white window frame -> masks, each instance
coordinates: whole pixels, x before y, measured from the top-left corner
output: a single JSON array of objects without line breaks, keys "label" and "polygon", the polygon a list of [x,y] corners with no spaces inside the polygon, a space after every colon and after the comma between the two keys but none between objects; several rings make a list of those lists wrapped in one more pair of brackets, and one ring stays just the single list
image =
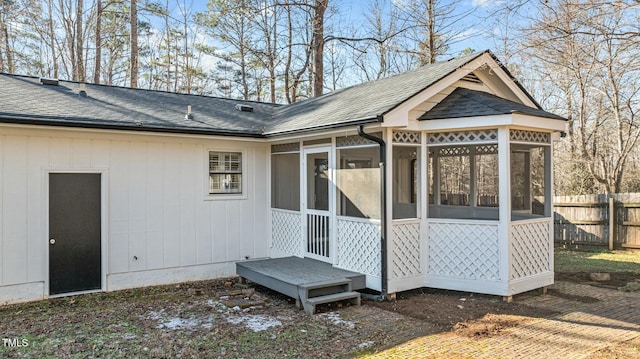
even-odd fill
[{"label": "white window frame", "polygon": [[[240,199],[247,199],[247,183],[248,179],[247,170],[247,164],[248,158],[245,150],[236,148],[207,148],[204,154],[205,162],[205,174],[204,182],[205,200],[217,200]],[[229,153],[239,153],[241,156],[241,192],[226,192],[210,193],[210,152]]]}]

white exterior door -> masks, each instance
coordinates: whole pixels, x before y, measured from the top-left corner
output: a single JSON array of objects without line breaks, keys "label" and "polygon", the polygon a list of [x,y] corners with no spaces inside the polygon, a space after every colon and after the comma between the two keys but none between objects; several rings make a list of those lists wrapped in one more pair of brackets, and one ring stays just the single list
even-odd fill
[{"label": "white exterior door", "polygon": [[302,177],[304,192],[302,197],[305,220],[304,250],[305,256],[327,262],[331,262],[333,255],[332,240],[332,212],[334,208],[332,181],[333,171],[333,166],[330,147],[304,149],[303,164],[302,168],[304,173]]}]

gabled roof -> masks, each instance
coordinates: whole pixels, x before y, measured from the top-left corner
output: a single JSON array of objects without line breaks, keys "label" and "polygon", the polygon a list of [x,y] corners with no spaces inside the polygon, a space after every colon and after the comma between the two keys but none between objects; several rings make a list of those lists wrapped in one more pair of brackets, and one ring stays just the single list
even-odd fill
[{"label": "gabled roof", "polygon": [[[42,85],[38,78],[0,74],[0,122],[112,129],[204,134],[262,137],[265,129],[271,121],[273,113],[280,105],[193,95],[188,95],[157,91],[100,85],[86,84],[86,97],[80,96],[80,83],[59,80],[58,85]],[[243,105],[253,107],[253,112],[239,111],[235,105]],[[186,119],[188,105],[192,110],[192,119]]]},{"label": "gabled roof", "polygon": [[423,66],[415,70],[342,89],[324,95],[281,107],[276,111],[273,124],[267,128],[266,134],[276,134],[297,131],[301,129],[310,129],[333,127],[354,123],[362,123],[379,121],[380,117],[387,113],[401,103],[429,87],[441,79],[484,54],[486,52],[480,52],[446,61]]},{"label": "gabled roof", "polygon": [[[442,62],[423,66],[415,70],[331,92],[325,95],[288,105],[280,105],[203,96],[90,84],[82,85],[86,92],[86,96],[80,96],[81,84],[69,81],[59,81],[57,85],[43,85],[38,78],[12,75],[0,74],[0,122],[109,129],[186,133],[254,137],[268,137],[277,135],[376,122],[380,122],[384,116],[397,107],[483,55],[488,54],[495,59],[489,50]],[[494,106],[511,107],[514,111],[552,118],[562,118],[544,111],[496,59],[506,74],[516,83],[538,108],[534,108],[504,100],[500,102],[496,96],[479,98],[482,94],[473,95],[476,102],[490,101],[493,105],[478,103],[459,115],[497,111]],[[252,112],[237,110],[238,105],[252,107]],[[443,111],[443,105],[430,111],[425,116],[435,115],[434,110]],[[461,110],[452,107],[446,115],[450,116]],[[188,105],[192,110],[192,118],[186,118]],[[456,92],[457,102],[462,101],[461,92]]]},{"label": "gabled roof", "polygon": [[498,115],[518,113],[528,115],[552,119],[566,120],[562,117],[543,110],[534,108],[493,95],[485,92],[472,90],[464,88],[456,88],[453,92],[431,109],[418,118],[418,120],[429,120]]}]

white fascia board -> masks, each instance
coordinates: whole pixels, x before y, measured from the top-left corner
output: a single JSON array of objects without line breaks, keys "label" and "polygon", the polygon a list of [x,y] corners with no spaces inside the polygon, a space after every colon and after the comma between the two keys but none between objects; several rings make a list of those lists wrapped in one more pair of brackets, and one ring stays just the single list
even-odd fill
[{"label": "white fascia board", "polygon": [[416,121],[419,123],[414,130],[430,131],[453,130],[458,130],[476,128],[487,128],[505,126],[510,126],[528,130],[559,131],[566,131],[566,121],[514,113],[515,114],[509,114],[489,116],[482,116],[466,117],[449,119]]},{"label": "white fascia board", "polygon": [[[506,73],[503,69],[495,60],[495,59],[488,54],[485,53],[482,57],[487,59],[484,59],[490,67],[491,71],[499,77],[502,81],[521,101],[524,104],[534,108],[538,108],[536,104],[532,101],[528,94],[515,82],[513,78]],[[483,81],[482,75],[478,75]]]},{"label": "white fascia board", "polygon": [[513,126],[525,127],[528,129],[539,129],[544,130],[563,131],[567,131],[567,121],[560,120],[521,114],[516,113],[512,115],[513,121]]},{"label": "white fascia board", "polygon": [[410,111],[455,83],[455,82],[484,65],[490,64],[488,60],[492,63],[498,66],[488,54],[485,54],[463,66],[457,70],[441,79],[436,82],[423,91],[415,95],[402,103],[388,113],[384,115],[383,127],[407,127],[409,124]]},{"label": "white fascia board", "polygon": [[68,126],[58,126],[40,125],[22,124],[0,123],[0,128],[9,130],[13,129],[20,130],[28,129],[27,130],[41,131],[44,137],[48,137],[52,133],[61,133],[72,136],[74,135],[82,138],[86,138],[86,134],[92,134],[96,136],[129,136],[153,138],[171,138],[195,140],[204,140],[254,142],[266,142],[265,138],[246,137],[234,135],[217,135],[199,134],[153,131],[152,130],[146,131],[92,128],[87,128]]},{"label": "white fascia board", "polygon": [[511,125],[513,122],[511,113],[506,115],[488,116],[465,117],[449,119],[431,120],[427,120],[419,121],[418,126],[418,130],[425,131],[457,130],[476,128],[495,128],[495,127]]},{"label": "white fascia board", "polygon": [[[326,129],[315,131],[281,135],[267,138],[266,143],[284,143],[299,140],[310,140],[338,136],[357,135],[357,129],[358,125],[351,125],[340,128]],[[380,123],[374,123],[370,124],[364,125],[365,132],[369,132],[381,129]]]}]

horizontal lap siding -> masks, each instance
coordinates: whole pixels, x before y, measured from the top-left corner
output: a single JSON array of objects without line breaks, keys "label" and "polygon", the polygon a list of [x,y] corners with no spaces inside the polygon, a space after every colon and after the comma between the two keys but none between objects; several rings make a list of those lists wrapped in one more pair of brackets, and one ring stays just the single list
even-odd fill
[{"label": "horizontal lap siding", "polygon": [[[10,128],[3,130],[0,138],[0,236],[0,285],[44,281],[46,276],[47,220],[46,196],[47,170],[105,170],[106,189],[107,247],[107,273],[120,273],[221,263],[268,256],[267,195],[267,146],[262,143],[137,135],[108,134],[54,130],[46,131]],[[217,149],[244,151],[247,163],[243,179],[246,183],[247,199],[207,200],[208,167],[206,150]]]}]

